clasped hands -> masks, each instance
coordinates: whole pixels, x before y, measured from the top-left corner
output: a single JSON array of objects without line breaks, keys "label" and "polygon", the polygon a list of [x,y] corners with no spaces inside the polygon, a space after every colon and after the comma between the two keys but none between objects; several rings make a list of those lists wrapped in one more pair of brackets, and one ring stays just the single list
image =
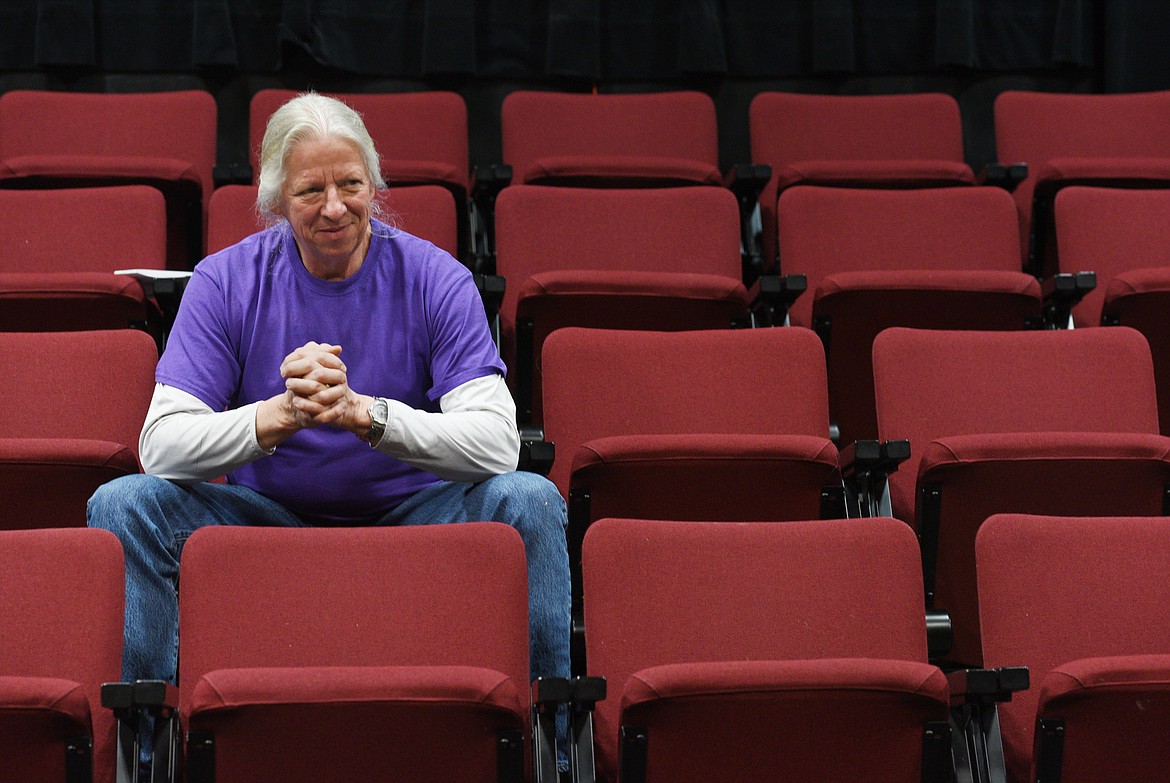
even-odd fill
[{"label": "clasped hands", "polygon": [[[280,374],[285,380],[285,392],[268,401],[272,406],[275,439],[279,441],[301,429],[329,425],[348,430],[362,437],[370,427],[368,408],[372,398],[356,393],[349,387],[346,366],[340,357],[342,346],[311,341],[287,355],[280,366]],[[272,441],[259,432],[262,441]]]}]

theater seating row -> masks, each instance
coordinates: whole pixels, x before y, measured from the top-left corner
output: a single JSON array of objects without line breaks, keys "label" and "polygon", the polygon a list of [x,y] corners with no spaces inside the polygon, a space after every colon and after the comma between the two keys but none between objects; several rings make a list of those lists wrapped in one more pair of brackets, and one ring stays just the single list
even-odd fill
[{"label": "theater seating row", "polygon": [[[1021,331],[884,330],[873,343],[873,380],[877,430],[874,439],[836,445],[830,438],[826,364],[821,342],[810,329],[791,328],[657,332],[566,327],[551,334],[542,353],[546,385],[545,436],[556,448],[549,476],[569,503],[569,547],[580,614],[580,546],[589,524],[601,517],[778,520],[889,514],[910,525],[922,538],[926,605],[949,609],[956,629],[951,658],[966,665],[980,663],[971,551],[980,522],[995,512],[1082,515],[1154,515],[1163,513],[1170,479],[1170,438],[1160,434],[1153,367],[1145,337],[1128,327]],[[105,480],[139,470],[136,445],[153,386],[154,344],[136,329],[94,332],[0,333],[0,356],[35,355],[39,360],[22,370],[22,382],[41,390],[35,407],[7,407],[0,421],[0,484],[13,507],[4,527],[84,525],[86,498]]]},{"label": "theater seating row", "polygon": [[[591,676],[608,684],[577,704],[576,780],[797,780],[946,781],[974,774],[988,781],[1158,779],[1164,766],[1170,660],[1164,572],[1170,561],[1170,528],[1161,517],[1062,517],[998,514],[984,522],[976,542],[980,606],[989,668],[945,670],[928,661],[917,541],[905,523],[886,518],[770,523],[601,519],[586,536],[584,574]],[[0,531],[0,662],[0,770],[9,781],[113,780],[120,763],[114,717],[127,718],[129,702],[160,704],[158,725],[175,732],[173,764],[189,781],[444,780],[551,780],[547,722],[553,703],[548,681],[529,689],[524,550],[516,531],[493,523],[408,528],[340,529],[209,528],[192,535],[182,564],[180,686],[149,693],[143,685],[113,712],[121,650],[122,552],[111,533],[89,529]]]},{"label": "theater seating row", "polygon": [[[1163,187],[1170,176],[1162,128],[1170,111],[1170,92],[1092,96],[1006,91],[995,101],[995,133],[1000,163],[976,175],[965,162],[958,102],[944,94],[837,96],[760,92],[748,113],[752,157],[728,172],[719,171],[717,120],[713,100],[699,92],[598,95],[518,91],[507,96],[501,106],[502,161],[469,162],[467,110],[458,94],[442,92],[342,94],[363,114],[384,160],[384,173],[391,186],[437,184],[451,192],[459,216],[459,256],[471,263],[490,266],[493,196],[509,184],[593,186],[727,185],[740,197],[746,222],[759,195],[763,222],[745,230],[757,271],[774,267],[778,251],[775,208],[779,194],[796,183],[857,186],[930,187],[995,182],[1014,189],[1027,268],[1043,278],[1052,274],[1051,199],[1054,191],[1073,181]],[[213,191],[233,177],[215,167],[217,109],[213,97],[202,91],[114,94],[16,90],[0,95],[0,180],[7,186],[69,185],[133,181],[156,185],[168,195],[168,265],[187,270],[208,248],[205,231]],[[234,174],[254,178],[263,126],[273,110],[296,93],[288,90],[262,90],[251,98],[248,129],[250,170]]]}]

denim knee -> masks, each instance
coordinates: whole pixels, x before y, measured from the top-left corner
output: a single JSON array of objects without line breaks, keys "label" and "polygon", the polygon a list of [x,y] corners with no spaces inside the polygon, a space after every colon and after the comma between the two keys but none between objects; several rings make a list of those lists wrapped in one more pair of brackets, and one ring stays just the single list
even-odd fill
[{"label": "denim knee", "polygon": [[492,477],[483,483],[482,488],[485,493],[485,505],[494,506],[500,511],[497,521],[508,523],[518,528],[553,523],[563,528],[567,523],[567,517],[565,503],[556,486],[545,477],[529,472],[516,471]]},{"label": "denim knee", "polygon": [[159,477],[142,474],[132,474],[115,479],[100,486],[89,499],[87,506],[88,526],[106,529],[119,535],[143,516],[139,511],[145,508],[157,507],[160,499],[165,493],[174,491],[174,485]]}]

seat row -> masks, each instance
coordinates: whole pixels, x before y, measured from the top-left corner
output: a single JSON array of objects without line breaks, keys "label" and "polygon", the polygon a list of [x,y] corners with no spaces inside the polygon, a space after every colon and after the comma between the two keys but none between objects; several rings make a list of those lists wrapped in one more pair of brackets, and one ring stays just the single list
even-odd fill
[{"label": "seat row", "polygon": [[[948,659],[970,665],[981,660],[972,563],[973,542],[982,519],[1001,512],[1083,515],[1164,515],[1170,478],[1170,439],[1159,433],[1155,384],[1149,350],[1143,336],[1129,328],[989,332],[889,329],[877,336],[873,357],[877,437],[838,445],[830,438],[825,359],[821,343],[811,330],[795,328],[653,332],[564,328],[550,335],[543,354],[546,388],[545,445],[556,451],[548,474],[569,505],[568,541],[577,619],[582,616],[581,547],[588,527],[599,517],[773,520],[890,515],[909,525],[922,539],[923,607],[949,610],[955,633]],[[8,525],[83,526],[86,501],[100,483],[139,469],[136,444],[153,386],[154,346],[149,337],[133,329],[86,333],[0,334],[0,356],[32,352],[40,360],[23,371],[23,381],[41,390],[38,406],[25,410],[10,405],[0,417],[0,490],[13,501]],[[575,662],[581,672],[588,655],[578,632]]]},{"label": "seat row", "polygon": [[[1014,190],[1028,270],[1044,278],[1052,272],[1051,196],[1067,183],[1088,181],[1163,187],[1170,178],[1170,152],[1160,131],[1170,113],[1170,92],[1117,95],[1078,95],[1007,91],[995,100],[995,132],[999,163],[977,176],[964,161],[961,117],[956,99],[944,94],[841,96],[761,92],[750,105],[751,160],[721,173],[716,112],[710,96],[694,91],[607,95],[517,91],[504,98],[500,114],[502,160],[469,165],[467,108],[458,94],[446,92],[340,94],[362,113],[383,158],[386,178],[392,185],[439,184],[451,192],[461,215],[459,256],[476,266],[490,265],[493,197],[507,184],[555,184],[581,186],[727,185],[739,196],[754,273],[775,267],[778,248],[774,207],[780,193],[793,184],[916,187],[963,185],[992,180]],[[187,270],[206,251],[205,230],[211,196],[217,184],[242,178],[254,181],[260,142],[267,117],[295,92],[263,89],[251,97],[248,126],[250,171],[215,172],[217,105],[207,92],[99,94],[17,90],[0,95],[0,182],[8,186],[134,181],[158,185],[168,194],[168,265]],[[763,221],[750,227],[758,195]]]},{"label": "seat row", "polygon": [[916,537],[904,523],[886,518],[775,523],[606,519],[591,527],[583,550],[591,677],[529,687],[524,546],[513,529],[494,523],[363,529],[207,528],[192,535],[182,562],[180,685],[118,684],[122,641],[122,551],[112,534],[94,529],[0,531],[0,773],[7,781],[135,780],[138,708],[156,714],[156,781],[366,780],[554,781],[549,719],[559,700],[574,695],[573,781],[675,780],[1076,781],[1159,778],[1166,761],[1170,657],[1164,572],[1170,561],[1170,525],[1161,517],[1061,517],[999,514],[983,523],[976,543],[980,605],[988,658],[985,668],[944,670],[928,661]]}]

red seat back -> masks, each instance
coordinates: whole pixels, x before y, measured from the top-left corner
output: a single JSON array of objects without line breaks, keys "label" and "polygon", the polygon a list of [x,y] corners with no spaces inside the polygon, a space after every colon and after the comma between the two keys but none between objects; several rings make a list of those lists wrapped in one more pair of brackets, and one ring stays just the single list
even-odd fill
[{"label": "red seat back", "polygon": [[[1032,686],[998,707],[1010,781],[1032,780],[1033,745],[1035,721],[1056,682],[1049,677],[1054,668],[1080,660],[1124,656],[1165,655],[1170,653],[1170,590],[1163,575],[1170,560],[1170,522],[1165,518],[1044,517],[1007,514],[991,516],[977,536],[978,580],[985,663],[989,666],[1027,666]],[[1156,724],[1144,717],[1166,695],[1151,693],[1146,705],[1140,694],[1124,699],[1121,708],[1093,723],[1076,723],[1071,714],[1066,729],[1064,781],[1110,780],[1119,774],[1133,780],[1159,776],[1165,758],[1149,751],[1156,746]],[[1085,681],[1078,700],[1109,699],[1109,685]],[[1166,687],[1165,673],[1125,676],[1133,686]]]},{"label": "red seat back", "polygon": [[166,215],[164,197],[157,189],[142,184],[101,188],[74,188],[50,190],[0,189],[0,210],[9,215],[38,214],[58,211],[66,218],[57,222],[52,231],[46,231],[38,221],[8,220],[0,227],[0,271],[29,273],[60,272],[113,273],[116,269],[135,268],[166,269]]},{"label": "red seat back", "polygon": [[718,132],[714,103],[705,93],[690,91],[626,94],[582,94],[521,90],[510,93],[501,104],[501,131],[504,162],[512,166],[514,184],[554,180],[561,176],[570,180],[618,183],[671,184],[719,184]]},{"label": "red seat back", "polygon": [[[994,102],[994,123],[997,158],[1004,163],[1027,163],[1029,176],[1013,191],[1020,215],[1023,258],[1029,258],[1029,236],[1035,232],[1037,240],[1050,244],[1051,220],[1051,194],[1042,194],[1044,215],[1033,215],[1038,186],[1047,181],[1107,179],[1114,177],[1123,180],[1148,176],[1166,185],[1170,179],[1170,140],[1163,131],[1170,119],[1170,91],[1121,94],[1074,94],[1010,90],[999,93]],[[1036,250],[1044,256],[1033,261],[1045,275],[1054,271],[1058,250],[1050,248]]]},{"label": "red seat back", "polygon": [[[0,778],[7,780],[65,780],[65,738],[88,732],[92,720],[94,781],[113,783],[116,759],[114,714],[100,706],[101,683],[121,680],[124,587],[123,554],[118,540],[109,531],[81,528],[62,530],[0,531],[0,640],[0,735]],[[71,709],[69,683],[79,684],[88,703],[88,715],[73,715]],[[40,731],[27,731],[40,721]],[[10,699],[20,693],[20,704]]]},{"label": "red seat back", "polygon": [[185,704],[201,675],[216,669],[267,667],[340,666],[480,666],[505,673],[524,691],[529,677],[526,567],[519,535],[504,525],[470,523],[403,528],[291,529],[217,527],[200,529],[187,543],[182,557],[180,704]]},{"label": "red seat back", "polygon": [[1141,269],[1170,269],[1170,223],[1164,217],[1170,213],[1170,190],[1070,186],[1057,193],[1055,200],[1055,226],[1059,252],[1060,272],[1094,271],[1098,284],[1073,310],[1075,326],[1095,326],[1101,323],[1102,308],[1111,283],[1120,273]]},{"label": "red seat back", "polygon": [[[442,91],[395,93],[326,93],[350,106],[360,114],[382,160],[384,177],[389,185],[436,183],[456,187],[466,194],[469,188],[470,172],[466,105],[458,93]],[[269,117],[282,105],[297,95],[297,91],[281,89],[263,89],[254,94],[250,102],[249,121],[249,151],[254,177],[259,175],[259,152]]]},{"label": "red seat back", "polygon": [[[584,553],[585,619],[590,674],[607,677],[609,697],[596,707],[596,729],[599,779],[613,781],[616,776],[619,716],[636,672],[662,665],[731,662],[803,661],[850,658],[925,662],[927,654],[918,549],[913,532],[899,521],[881,519],[727,523],[604,519],[592,526],[586,536]],[[756,708],[750,707],[738,716],[737,731],[754,738],[759,730],[772,738],[802,731],[802,727],[755,723]],[[795,779],[815,779],[823,770],[799,772],[802,758],[772,756],[771,739],[762,738],[754,745]],[[718,758],[728,779],[739,779],[740,758],[721,758],[719,745],[698,748],[695,759],[701,765]],[[921,759],[921,729],[919,725],[914,757],[880,762],[877,767],[916,769]],[[816,689],[805,694],[803,713],[808,721],[818,720]],[[846,730],[833,745],[843,757],[851,752]],[[687,726],[685,699],[678,706],[675,726]],[[712,729],[701,712],[690,720]],[[757,705],[767,704],[761,692]]]},{"label": "red seat back", "polygon": [[774,175],[760,195],[765,261],[770,264],[776,255],[775,208],[780,187],[800,180],[806,174],[813,177],[824,173],[825,164],[844,163],[848,166],[827,166],[848,179],[901,186],[971,183],[972,177],[964,161],[962,125],[958,103],[952,96],[939,93],[858,96],[814,95],[764,91],[754,96],[749,109],[749,128],[752,162],[771,165]]},{"label": "red seat back", "polygon": [[556,459],[549,478],[567,495],[571,461],[578,447],[588,441],[615,435],[695,434],[787,434],[828,438],[828,411],[823,350],[815,334],[803,329],[717,330],[673,333],[565,328],[549,336],[543,355],[546,403],[545,438],[556,443]]}]

